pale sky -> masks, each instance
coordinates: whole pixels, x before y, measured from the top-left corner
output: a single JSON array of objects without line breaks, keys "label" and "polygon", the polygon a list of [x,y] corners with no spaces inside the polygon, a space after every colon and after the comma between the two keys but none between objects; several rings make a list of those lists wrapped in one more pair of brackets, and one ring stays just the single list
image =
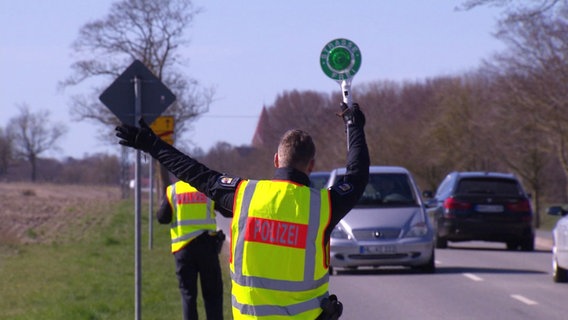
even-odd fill
[{"label": "pale sky", "polygon": [[[504,45],[492,36],[500,13],[497,8],[483,7],[468,11],[456,11],[455,7],[464,1],[438,0],[356,0],[352,1],[320,0],[198,0],[193,3],[204,9],[187,32],[190,44],[179,52],[190,61],[186,73],[204,86],[216,88],[217,96],[209,111],[193,124],[193,129],[181,137],[206,151],[218,142],[224,141],[236,146],[249,145],[262,107],[272,105],[279,94],[292,90],[313,90],[324,93],[339,91],[339,85],[324,74],[319,65],[319,56],[326,43],[337,38],[347,38],[357,44],[362,53],[362,66],[353,79],[353,98],[357,100],[357,85],[380,80],[411,81],[466,72],[478,68],[482,60],[504,49]],[[70,129],[59,144],[63,151],[42,155],[58,158],[69,156],[79,158],[99,152],[118,153],[118,145],[104,144],[96,139],[100,126],[87,121],[79,123],[69,120],[70,98],[73,93],[88,93],[90,88],[78,86],[63,92],[57,92],[57,84],[71,74],[72,55],[71,44],[77,38],[79,29],[87,22],[106,17],[112,0],[26,0],[16,1],[0,0],[0,127],[5,128],[9,120],[18,114],[17,105],[26,103],[33,110],[50,109],[50,121],[63,123]]]}]

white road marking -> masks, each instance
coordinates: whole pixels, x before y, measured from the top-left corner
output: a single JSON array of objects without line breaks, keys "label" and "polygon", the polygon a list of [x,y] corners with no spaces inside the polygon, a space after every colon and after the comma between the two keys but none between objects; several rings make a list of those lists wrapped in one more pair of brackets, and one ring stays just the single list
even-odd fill
[{"label": "white road marking", "polygon": [[522,302],[528,305],[535,305],[539,304],[537,302],[527,298],[521,295],[513,294],[511,296],[512,298]]},{"label": "white road marking", "polygon": [[470,273],[463,273],[464,276],[474,281],[483,281],[483,278],[482,278]]}]

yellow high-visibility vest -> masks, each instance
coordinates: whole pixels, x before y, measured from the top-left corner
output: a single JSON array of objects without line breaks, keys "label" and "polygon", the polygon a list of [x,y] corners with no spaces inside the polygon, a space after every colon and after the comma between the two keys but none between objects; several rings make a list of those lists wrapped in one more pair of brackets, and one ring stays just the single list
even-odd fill
[{"label": "yellow high-visibility vest", "polygon": [[324,232],[330,221],[329,191],[325,189],[314,189],[286,181],[254,180],[243,180],[237,188],[235,197],[234,214],[231,225],[231,246],[230,269],[232,281],[232,307],[234,319],[262,319],[266,320],[287,319],[315,319],[322,311],[320,304],[321,300],[328,296],[328,280],[329,247],[325,245]]},{"label": "yellow high-visibility vest", "polygon": [[166,192],[168,201],[172,208],[172,221],[170,229],[171,241],[171,249],[172,253],[178,251],[202,233],[210,231],[216,232],[216,225],[214,207],[214,202],[196,189],[184,181],[179,181],[167,187]]}]

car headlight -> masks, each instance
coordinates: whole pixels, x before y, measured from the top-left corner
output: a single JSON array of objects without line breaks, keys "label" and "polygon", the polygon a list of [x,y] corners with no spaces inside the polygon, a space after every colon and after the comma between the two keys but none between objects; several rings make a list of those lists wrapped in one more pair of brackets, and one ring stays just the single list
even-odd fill
[{"label": "car headlight", "polygon": [[340,226],[338,224],[333,230],[331,233],[331,238],[340,239],[345,239],[349,240],[353,238]]},{"label": "car headlight", "polygon": [[408,231],[404,236],[406,238],[414,238],[423,237],[428,234],[428,226],[425,222],[421,221],[413,221],[410,225],[410,229]]}]

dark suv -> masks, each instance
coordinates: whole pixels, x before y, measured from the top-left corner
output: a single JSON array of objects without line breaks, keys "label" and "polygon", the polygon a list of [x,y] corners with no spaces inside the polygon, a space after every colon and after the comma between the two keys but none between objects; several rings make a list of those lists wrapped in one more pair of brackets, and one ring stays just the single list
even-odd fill
[{"label": "dark suv", "polygon": [[[429,215],[437,229],[436,236],[436,248],[446,248],[449,241],[469,241],[473,240],[499,242],[505,243],[508,250],[515,250],[519,248],[524,251],[534,251],[534,237],[533,214],[529,195],[525,192],[520,182],[513,174],[492,172],[452,172],[446,176],[437,189],[436,194],[427,201]],[[425,197],[431,196],[431,193],[425,192]]]}]

